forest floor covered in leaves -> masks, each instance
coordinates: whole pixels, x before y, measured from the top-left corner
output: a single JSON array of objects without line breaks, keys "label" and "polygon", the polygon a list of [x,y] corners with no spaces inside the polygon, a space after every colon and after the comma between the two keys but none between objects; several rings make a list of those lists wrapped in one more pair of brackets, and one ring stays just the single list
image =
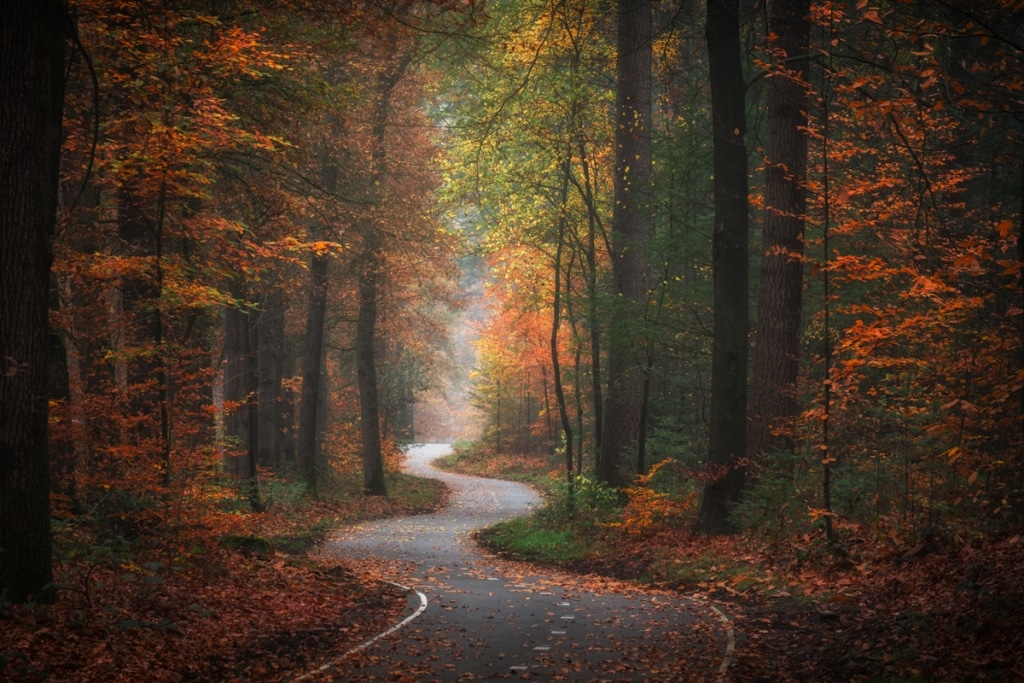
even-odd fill
[{"label": "forest floor covered in leaves", "polygon": [[422,513],[443,507],[447,490],[439,483],[401,475],[390,481],[392,495],[387,498],[355,496],[328,503],[271,506],[268,512],[237,514],[230,534],[207,538],[200,552],[192,551],[186,559],[160,562],[156,557],[104,561],[96,553],[64,558],[57,567],[58,600],[52,605],[13,606],[0,603],[0,681],[104,682],[270,681],[289,680],[318,667],[327,657],[340,655],[394,623],[406,605],[405,593],[369,575],[357,575],[338,561],[310,560],[306,552],[338,525],[373,519]]},{"label": "forest floor covered in leaves", "polygon": [[[542,512],[533,518],[514,521],[480,533],[478,540],[506,557],[551,565],[577,572],[645,583],[712,600],[731,615],[739,640],[730,675],[736,682],[825,681],[1024,681],[1024,554],[1024,535],[1010,534],[998,539],[964,538],[957,535],[930,534],[912,544],[850,525],[841,529],[843,549],[830,553],[823,532],[770,538],[748,534],[712,539],[692,534],[692,523],[654,524],[640,531],[620,524],[584,524],[574,530],[558,528],[557,515]],[[440,464],[456,471],[551,484],[550,462],[513,455],[481,459],[465,453]]]},{"label": "forest floor covered in leaves", "polygon": [[737,539],[701,539],[682,534],[664,534],[654,539],[617,539],[613,546],[565,564],[576,571],[636,579],[711,599],[729,612],[740,639],[730,672],[734,681],[1020,681],[1024,676],[1024,592],[1024,538],[1015,536],[998,543],[975,545],[957,542],[837,561],[820,557],[803,559],[778,547],[753,549]]}]

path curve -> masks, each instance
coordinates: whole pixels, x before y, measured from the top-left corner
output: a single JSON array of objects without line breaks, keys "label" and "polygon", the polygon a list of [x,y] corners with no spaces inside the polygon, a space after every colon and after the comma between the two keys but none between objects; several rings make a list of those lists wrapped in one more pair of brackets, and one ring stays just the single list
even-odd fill
[{"label": "path curve", "polygon": [[431,467],[431,460],[451,452],[448,445],[428,444],[409,448],[405,469],[412,474],[443,480],[451,489],[450,505],[436,514],[377,521],[348,528],[324,546],[323,552],[349,561],[414,590],[419,597],[410,600],[410,610],[419,609],[422,613],[376,641],[323,668],[317,680],[421,682],[541,678],[554,681],[703,681],[724,679],[732,644],[731,629],[715,608],[669,594],[595,578],[551,573],[537,574],[527,565],[502,561],[475,548],[469,536],[472,531],[528,512],[542,503],[529,487],[516,483],[447,473]]}]

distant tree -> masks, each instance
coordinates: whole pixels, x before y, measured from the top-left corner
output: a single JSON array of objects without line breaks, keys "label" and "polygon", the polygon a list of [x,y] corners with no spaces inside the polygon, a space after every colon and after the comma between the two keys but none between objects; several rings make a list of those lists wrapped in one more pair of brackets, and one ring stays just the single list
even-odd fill
[{"label": "distant tree", "polygon": [[65,36],[69,18],[62,0],[10,3],[0,24],[0,244],[0,598],[15,602],[52,597],[52,557],[50,535],[47,367],[48,301],[53,235],[55,231],[64,85]]}]

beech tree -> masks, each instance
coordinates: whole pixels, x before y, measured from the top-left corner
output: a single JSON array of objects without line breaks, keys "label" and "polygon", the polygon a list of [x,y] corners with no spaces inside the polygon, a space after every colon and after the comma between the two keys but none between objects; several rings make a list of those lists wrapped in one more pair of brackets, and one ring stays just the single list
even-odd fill
[{"label": "beech tree", "polygon": [[0,511],[0,597],[13,602],[53,599],[50,527],[50,471],[48,435],[48,310],[53,238],[57,215],[57,196],[64,89],[65,43],[69,18],[63,1],[47,0],[43,2],[15,3],[6,9],[0,32],[0,178],[0,320]]},{"label": "beech tree", "polygon": [[767,103],[763,243],[759,274],[757,320],[751,379],[747,455],[754,458],[767,449],[778,446],[792,447],[794,425],[791,421],[800,413],[797,389],[801,337],[804,258],[804,229],[806,209],[807,129],[810,4],[808,0],[773,0],[770,4],[768,51],[771,71],[767,76]]},{"label": "beech tree", "polygon": [[742,492],[747,425],[748,289],[748,194],[745,107],[745,86],[742,67],[738,0],[708,0],[706,30],[710,73],[714,150],[714,198],[715,208],[713,233],[714,317],[708,477],[700,507],[699,527],[707,533],[721,533],[733,530],[729,515]]},{"label": "beech tree", "polygon": [[638,457],[644,424],[642,418],[647,368],[645,322],[648,293],[648,251],[650,238],[652,169],[651,138],[653,16],[650,0],[620,0],[618,6],[615,144],[615,195],[612,231],[612,264],[614,305],[616,309],[608,340],[608,390],[605,401],[600,460],[597,468],[598,476],[605,482],[621,486],[627,479],[623,471],[626,456]]}]

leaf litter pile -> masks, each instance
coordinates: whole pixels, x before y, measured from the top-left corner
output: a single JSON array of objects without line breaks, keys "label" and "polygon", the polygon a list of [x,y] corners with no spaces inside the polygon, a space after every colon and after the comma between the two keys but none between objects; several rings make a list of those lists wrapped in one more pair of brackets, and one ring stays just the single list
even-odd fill
[{"label": "leaf litter pile", "polygon": [[86,563],[83,559],[62,562],[57,568],[56,582],[60,589],[57,604],[14,607],[0,602],[0,679],[15,681],[103,682],[274,681],[291,679],[348,650],[394,623],[406,606],[406,595],[371,574],[355,573],[339,560],[308,559],[305,550],[318,539],[305,537],[311,527],[323,532],[339,522],[425,512],[392,499],[374,497],[332,504],[319,503],[301,511],[289,510],[288,514],[254,513],[234,525],[231,544],[208,539],[202,551],[169,570],[159,562]]},{"label": "leaf litter pile", "polygon": [[614,542],[596,544],[588,557],[560,564],[581,572],[595,572],[609,576],[637,579],[693,597],[709,599],[727,612],[737,633],[737,648],[729,669],[729,679],[736,682],[917,680],[924,681],[1024,681],[1024,544],[1024,536],[1014,535],[999,542],[967,542],[962,539],[932,538],[911,548],[878,547],[840,558],[814,550],[824,540],[813,535],[802,538],[804,546],[756,546],[742,537],[709,539],[678,530],[652,535],[614,535]]}]

